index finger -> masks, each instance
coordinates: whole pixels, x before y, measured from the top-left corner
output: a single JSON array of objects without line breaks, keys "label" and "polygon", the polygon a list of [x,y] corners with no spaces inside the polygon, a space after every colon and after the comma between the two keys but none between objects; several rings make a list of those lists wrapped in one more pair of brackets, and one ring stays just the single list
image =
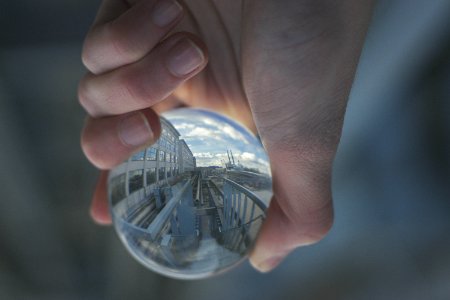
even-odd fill
[{"label": "index finger", "polygon": [[104,0],[101,6],[93,25],[88,33],[83,47],[82,58],[83,62],[90,72],[97,74],[103,73],[124,65],[135,62],[145,56],[182,18],[182,6],[174,0],[152,0],[130,1],[129,4],[122,0]]}]

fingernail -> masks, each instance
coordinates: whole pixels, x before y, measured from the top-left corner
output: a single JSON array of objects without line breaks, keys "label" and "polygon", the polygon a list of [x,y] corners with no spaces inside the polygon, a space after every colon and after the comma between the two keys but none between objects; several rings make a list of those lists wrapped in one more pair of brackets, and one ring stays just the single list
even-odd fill
[{"label": "fingernail", "polygon": [[186,75],[190,73],[200,66],[204,61],[205,57],[201,49],[191,41],[188,39],[183,39],[176,44],[174,48],[170,52],[168,58],[167,66],[171,73],[176,76],[181,77]]},{"label": "fingernail", "polygon": [[158,1],[153,10],[151,16],[152,20],[154,24],[160,27],[164,27],[168,25],[174,21],[178,17],[182,11],[182,6],[174,0],[166,0],[162,1]]},{"label": "fingernail", "polygon": [[119,123],[118,130],[118,134],[123,144],[134,147],[143,145],[148,143],[152,141],[154,136],[146,118],[141,112],[137,112],[127,116]]},{"label": "fingernail", "polygon": [[250,260],[251,265],[257,270],[262,273],[266,273],[272,270],[277,266],[278,266],[285,256],[274,256],[262,261],[255,261],[251,259]]}]

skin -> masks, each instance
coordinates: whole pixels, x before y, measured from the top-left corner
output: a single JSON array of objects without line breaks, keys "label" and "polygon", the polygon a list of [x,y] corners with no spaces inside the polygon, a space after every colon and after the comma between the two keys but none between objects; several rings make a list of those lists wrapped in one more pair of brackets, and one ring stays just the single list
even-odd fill
[{"label": "skin", "polygon": [[[317,242],[327,234],[333,223],[331,184],[331,170],[340,136],[349,93],[373,6],[372,0],[327,1],[323,0],[186,0],[181,3],[183,11],[175,20],[164,26],[158,26],[152,18],[156,3],[170,0],[104,0],[97,17],[85,40],[82,59],[89,72],[80,82],[79,98],[88,115],[81,139],[82,149],[89,160],[97,167],[103,170],[93,196],[91,215],[99,223],[108,225],[111,221],[107,207],[106,190],[107,171],[141,148],[152,144],[161,133],[157,113],[180,105],[210,109],[227,115],[241,122],[261,137],[269,156],[273,175],[273,198],[250,260],[254,267],[263,272],[272,270],[295,248]],[[186,75],[177,76],[167,68],[177,45],[188,40],[201,50],[203,59],[200,65]],[[137,110],[154,133],[139,145],[128,145],[117,133],[122,120]]]}]

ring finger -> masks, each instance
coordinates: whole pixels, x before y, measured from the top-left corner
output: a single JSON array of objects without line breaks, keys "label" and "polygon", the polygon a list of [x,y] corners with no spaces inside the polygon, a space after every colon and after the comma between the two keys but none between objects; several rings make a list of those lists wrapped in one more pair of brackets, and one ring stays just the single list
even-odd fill
[{"label": "ring finger", "polygon": [[138,1],[129,8],[122,1],[112,0],[105,0],[103,3],[96,20],[89,32],[87,36],[83,47],[82,58],[84,64],[93,74],[100,74],[118,67],[135,62],[143,57],[181,20],[183,10],[181,5],[174,0],[146,0]]}]

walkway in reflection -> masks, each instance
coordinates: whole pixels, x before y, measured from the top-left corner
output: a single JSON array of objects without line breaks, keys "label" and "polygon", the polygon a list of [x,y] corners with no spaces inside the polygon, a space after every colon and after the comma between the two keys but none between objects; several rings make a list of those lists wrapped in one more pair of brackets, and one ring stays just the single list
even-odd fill
[{"label": "walkway in reflection", "polygon": [[145,196],[145,191],[141,192],[142,198],[138,202],[129,197],[117,202],[113,208],[114,216],[121,226],[119,232],[122,238],[126,240],[133,253],[143,262],[151,260],[170,268],[179,269],[192,269],[201,272],[222,268],[233,263],[244,255],[255,239],[264,216],[266,205],[253,191],[262,192],[261,187],[267,187],[266,177],[258,181],[246,174],[239,176],[237,172],[231,173],[209,168],[197,168],[197,170],[184,173],[174,178],[173,184],[160,188],[155,188],[149,196]]}]

